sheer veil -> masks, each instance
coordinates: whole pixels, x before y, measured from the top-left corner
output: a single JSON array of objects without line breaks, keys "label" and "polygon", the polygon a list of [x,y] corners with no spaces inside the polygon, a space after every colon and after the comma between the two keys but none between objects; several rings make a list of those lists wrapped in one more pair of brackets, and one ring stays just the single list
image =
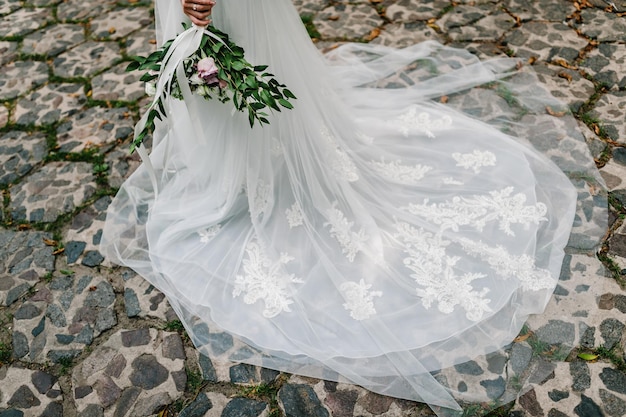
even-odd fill
[{"label": "sheer veil", "polygon": [[[603,232],[590,217],[604,215],[602,183],[576,124],[565,108],[540,87],[532,72],[510,58],[481,62],[470,53],[428,42],[401,49],[365,44],[345,44],[322,56],[310,41],[290,0],[230,0],[217,3],[212,20],[246,50],[248,61],[265,65],[296,94],[295,110],[272,114],[270,126],[250,128],[244,114],[232,114],[230,106],[193,97],[168,103],[169,119],[155,131],[151,159],[159,179],[159,196],[155,197],[145,166],[141,166],[123,185],[109,210],[101,250],[112,261],[132,268],[166,294],[198,349],[214,360],[242,362],[302,375],[357,384],[381,394],[428,403],[440,416],[459,413],[461,402],[494,401],[478,386],[460,392],[447,368],[504,348],[518,333],[529,315],[543,311],[555,287],[575,217],[575,232],[597,237]],[[159,44],[181,32],[184,18],[178,0],[156,0],[156,25]],[[578,198],[594,199],[591,216],[577,216]],[[500,400],[517,394],[509,385]]]}]

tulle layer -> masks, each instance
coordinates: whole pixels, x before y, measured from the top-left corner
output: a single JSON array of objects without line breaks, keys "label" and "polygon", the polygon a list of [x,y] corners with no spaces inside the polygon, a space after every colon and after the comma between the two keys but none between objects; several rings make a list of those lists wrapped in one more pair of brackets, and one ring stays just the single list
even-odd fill
[{"label": "tulle layer", "polygon": [[[470,391],[460,395],[434,378],[434,372],[502,348],[516,336],[529,314],[542,312],[556,285],[577,206],[577,191],[601,182],[583,140],[567,110],[541,89],[531,73],[509,59],[482,62],[467,52],[428,42],[400,50],[376,45],[345,44],[322,57],[311,44],[289,0],[229,0],[214,8],[214,22],[246,50],[249,61],[265,65],[296,94],[295,110],[272,114],[270,126],[250,128],[245,114],[232,114],[230,106],[193,97],[168,103],[169,119],[155,131],[151,160],[158,175],[157,199],[145,165],[140,167],[122,186],[109,210],[101,248],[109,260],[132,268],[165,293],[199,349],[213,358],[245,362],[294,373],[337,380],[342,378],[382,394],[420,401],[458,411],[456,400],[484,401]],[[177,2],[157,0],[157,27],[160,42],[175,35],[183,18]],[[223,347],[222,331],[247,348],[235,354]],[[590,225],[585,234],[600,233]]]}]

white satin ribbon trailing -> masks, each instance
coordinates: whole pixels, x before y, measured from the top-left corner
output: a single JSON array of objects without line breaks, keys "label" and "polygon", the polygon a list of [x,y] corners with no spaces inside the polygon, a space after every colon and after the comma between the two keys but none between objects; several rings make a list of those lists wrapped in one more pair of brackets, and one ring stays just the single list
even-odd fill
[{"label": "white satin ribbon trailing", "polygon": [[[171,85],[175,72],[177,77],[184,99],[189,99],[192,93],[186,76],[182,64],[184,60],[197,51],[200,46],[203,36],[206,35],[212,38],[228,47],[228,45],[220,38],[203,27],[198,26],[194,24],[175,38],[162,62],[162,67],[157,81],[155,94],[153,100],[139,121],[135,126],[134,133],[134,138],[138,137],[145,127],[150,113],[156,106],[159,100],[165,92],[170,90]],[[143,144],[140,144],[136,149],[142,161],[145,165],[152,184],[155,195],[155,200],[158,196],[159,188],[155,170],[148,153]],[[197,118],[192,117],[192,124]]]}]

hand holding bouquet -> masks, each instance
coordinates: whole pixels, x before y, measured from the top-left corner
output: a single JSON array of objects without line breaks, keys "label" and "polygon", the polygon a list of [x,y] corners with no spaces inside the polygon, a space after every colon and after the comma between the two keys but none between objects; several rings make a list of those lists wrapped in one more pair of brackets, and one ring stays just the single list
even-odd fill
[{"label": "hand holding bouquet", "polygon": [[[252,66],[244,57],[244,50],[229,40],[228,35],[211,26],[205,28],[196,26],[188,27],[184,24],[185,31],[173,39],[168,41],[158,50],[146,57],[134,57],[132,62],[127,66],[127,71],[146,71],[140,79],[152,87],[155,97],[147,112],[136,127],[131,152],[140,146],[148,133],[154,130],[154,118],[161,120],[167,116],[163,100],[168,96],[183,100],[187,94],[197,94],[208,100],[215,98],[224,103],[232,100],[236,111],[248,111],[248,118],[251,128],[257,120],[261,124],[268,124],[266,109],[281,111],[281,107],[289,109],[293,108],[290,99],[295,99],[294,94],[276,80],[271,73],[266,72],[267,65]],[[191,49],[195,51],[190,54],[185,52]]]}]

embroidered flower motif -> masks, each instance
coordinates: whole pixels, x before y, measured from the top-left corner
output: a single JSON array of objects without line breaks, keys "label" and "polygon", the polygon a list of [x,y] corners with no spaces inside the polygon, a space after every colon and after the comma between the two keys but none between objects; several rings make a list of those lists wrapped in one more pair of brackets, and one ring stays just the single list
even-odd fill
[{"label": "embroidered flower motif", "polygon": [[358,181],[359,177],[357,168],[352,159],[347,153],[338,146],[335,139],[326,126],[323,126],[320,130],[320,132],[327,141],[329,148],[328,157],[330,166],[332,170],[338,177],[350,182],[354,182]]},{"label": "embroidered flower motif", "polygon": [[206,229],[198,231],[198,236],[199,234],[201,243],[207,243],[216,236],[221,229],[221,225],[217,224]]},{"label": "embroidered flower motif", "polygon": [[434,168],[424,165],[402,165],[400,160],[389,162],[385,162],[384,158],[381,158],[381,161],[371,161],[370,164],[379,174],[386,178],[403,184],[414,185],[418,183],[424,176],[428,172]]},{"label": "embroidered flower motif", "polygon": [[237,275],[235,281],[233,292],[233,299],[243,293],[243,301],[247,304],[253,304],[263,299],[264,305],[263,317],[272,318],[283,312],[291,312],[289,305],[293,303],[289,294],[289,289],[292,284],[300,284],[304,282],[293,274],[288,274],[283,267],[294,258],[285,253],[281,253],[278,259],[274,260],[270,259],[257,241],[251,239],[245,247],[247,258],[242,261],[243,275]]},{"label": "embroidered flower motif", "polygon": [[490,291],[486,287],[476,291],[471,285],[473,281],[484,278],[484,274],[476,273],[467,273],[461,276],[455,274],[455,266],[460,257],[451,257],[446,254],[446,247],[450,245],[449,241],[442,240],[441,235],[415,228],[407,223],[399,222],[395,225],[397,232],[394,236],[404,244],[404,252],[408,255],[404,260],[404,265],[413,272],[411,276],[419,286],[416,290],[416,295],[420,297],[424,308],[429,309],[435,304],[440,312],[447,314],[452,313],[457,305],[464,309],[468,320],[477,321],[481,319],[485,313],[492,311],[488,304],[492,301],[484,296]]},{"label": "embroidered flower motif", "polygon": [[344,282],[339,288],[343,294],[346,301],[343,306],[346,310],[350,311],[350,316],[357,321],[368,319],[377,313],[376,312],[373,301],[373,297],[379,297],[384,294],[380,291],[369,291],[372,286],[371,284],[366,284],[362,278],[359,283],[353,282]]},{"label": "embroidered flower motif", "polygon": [[290,228],[292,228],[303,225],[304,217],[300,206],[298,202],[295,202],[290,208],[286,209],[285,214]]},{"label": "embroidered flower motif", "polygon": [[425,199],[423,204],[411,204],[403,208],[413,214],[427,219],[440,226],[442,231],[446,229],[459,230],[459,226],[470,225],[480,232],[488,222],[498,220],[500,229],[508,236],[516,236],[510,226],[514,224],[521,224],[527,229],[531,223],[537,224],[542,221],[546,221],[547,206],[539,202],[533,205],[526,205],[526,195],[522,193],[511,195],[514,187],[507,187],[499,191],[493,191],[486,195],[477,195],[470,197],[454,197],[451,201],[429,204],[429,199]]},{"label": "embroidered flower motif", "polygon": [[271,186],[267,184],[262,180],[258,180],[254,196],[252,202],[251,200],[250,213],[252,218],[257,218],[266,212],[269,206],[272,190]]},{"label": "embroidered flower motif", "polygon": [[357,233],[351,230],[355,222],[349,222],[341,211],[336,208],[337,202],[334,202],[331,209],[327,211],[328,222],[323,224],[325,227],[330,225],[330,235],[337,240],[342,249],[342,253],[346,255],[347,259],[351,262],[353,262],[357,253],[363,249],[365,243],[369,238],[362,227]]},{"label": "embroidered flower motif", "polygon": [[489,151],[483,151],[475,150],[471,153],[462,154],[460,153],[453,153],[452,156],[457,162],[456,165],[466,169],[472,169],[474,172],[476,174],[480,173],[481,167],[490,166],[495,166],[496,162],[496,155]]},{"label": "embroidered flower motif", "polygon": [[452,121],[448,115],[436,120],[432,120],[430,114],[426,112],[421,112],[418,114],[419,107],[416,105],[412,105],[402,114],[392,122],[402,134],[406,137],[412,132],[423,132],[427,137],[431,138],[435,137],[434,131],[443,129],[449,127]]},{"label": "embroidered flower motif", "polygon": [[464,185],[464,182],[456,180],[452,177],[446,177],[442,178],[442,183],[446,185]]},{"label": "embroidered flower motif", "polygon": [[492,247],[481,242],[476,242],[469,239],[462,239],[461,244],[466,252],[470,255],[478,257],[487,262],[494,271],[499,275],[508,278],[514,278],[521,282],[523,290],[530,290],[535,291],[554,288],[555,280],[548,270],[536,267],[533,257],[525,254],[521,255],[514,255],[510,253],[504,248],[500,246]]}]

